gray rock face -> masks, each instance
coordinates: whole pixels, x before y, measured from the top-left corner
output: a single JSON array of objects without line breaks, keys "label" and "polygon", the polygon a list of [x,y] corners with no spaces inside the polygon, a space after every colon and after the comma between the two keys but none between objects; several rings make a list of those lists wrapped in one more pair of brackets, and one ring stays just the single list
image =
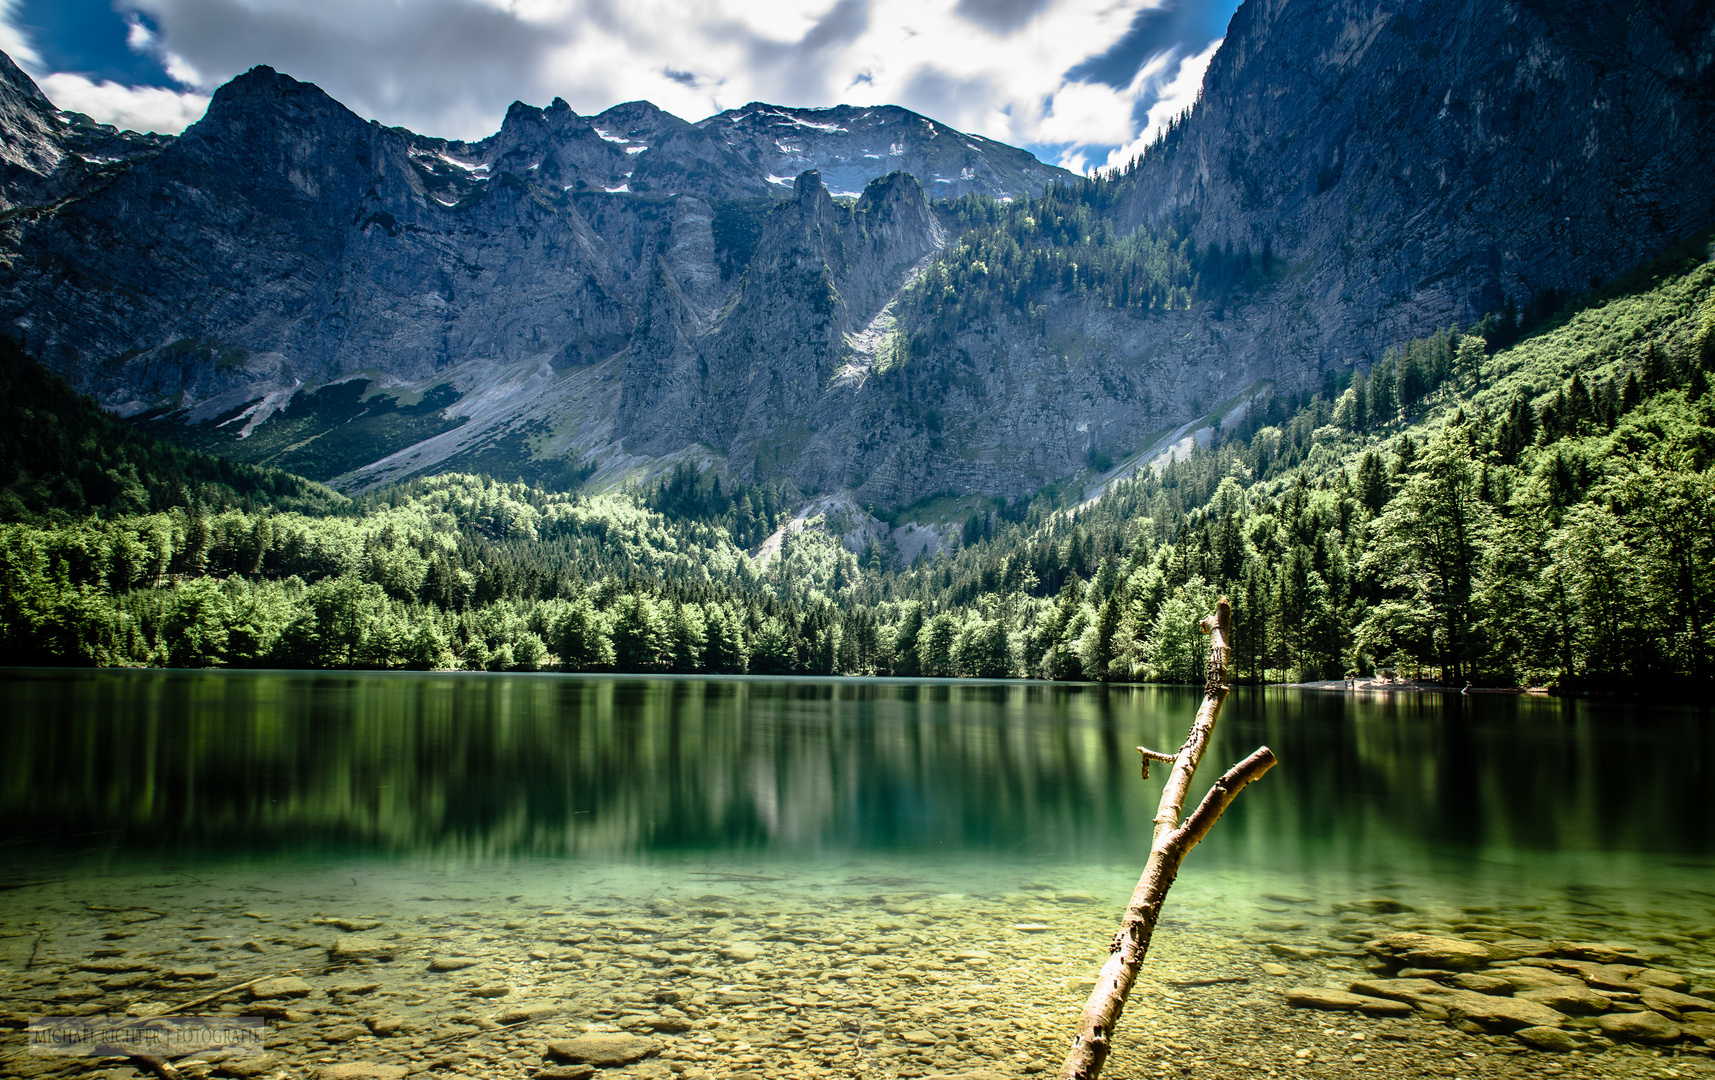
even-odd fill
[{"label": "gray rock face", "polygon": [[[1068,175],[1012,148],[959,134],[902,109],[786,110],[757,105],[692,125],[638,102],[586,119],[558,100],[544,110],[515,103],[498,134],[478,143],[445,142],[363,121],[312,86],[260,67],[219,89],[206,116],[177,140],[142,140],[141,151],[107,161],[96,184],[75,152],[76,125],[55,112],[21,71],[0,69],[0,114],[13,167],[2,197],[40,208],[0,223],[0,246],[19,256],[0,276],[0,321],[48,364],[126,415],[182,405],[186,422],[233,420],[221,437],[234,441],[290,405],[293,395],[363,372],[382,386],[452,380],[453,418],[482,421],[415,463],[430,468],[473,443],[525,424],[567,426],[568,415],[603,414],[551,451],[578,456],[607,445],[660,456],[701,441],[724,452],[774,444],[781,425],[812,432],[837,408],[820,395],[857,332],[891,299],[908,272],[945,239],[917,181],[890,171],[903,164],[922,170],[942,194],[1026,195]],[[825,161],[861,193],[855,204],[834,201],[816,173],[785,181],[770,170]],[[542,374],[534,379],[494,377],[519,363]],[[361,466],[399,448],[387,446],[341,463]],[[78,189],[81,199],[48,206],[51,193]],[[773,450],[765,467],[799,464]],[[413,470],[390,464],[376,480]]]},{"label": "gray rock face", "polygon": [[1467,324],[1509,300],[1522,304],[1552,288],[1564,297],[1611,277],[1715,219],[1715,189],[1701,165],[1715,127],[1715,12],[1707,5],[1538,4],[1514,0],[1345,0],[1309,5],[1276,0],[1249,0],[1238,9],[1206,76],[1200,107],[1182,127],[1146,156],[1130,185],[1128,221],[1195,219],[1199,242],[1271,247],[1305,275],[1316,327],[1296,336],[1329,364],[1450,322]]},{"label": "gray rock face", "polygon": [[807,172],[797,179],[794,198],[768,215],[736,301],[705,331],[692,304],[668,274],[659,274],[645,301],[645,316],[625,362],[619,430],[632,453],[664,454],[693,441],[724,449],[730,462],[766,474],[787,465],[810,488],[856,487],[861,478],[847,475],[855,455],[842,442],[852,436],[852,415],[868,369],[852,362],[849,341],[881,313],[912,268],[939,249],[943,235],[915,179],[896,173],[872,183],[850,209],[834,202],[817,172]]},{"label": "gray rock face", "polygon": [[999,300],[923,350],[901,351],[912,318],[900,295],[936,258],[973,259],[951,242],[937,198],[974,192],[1020,198],[1066,175],[1024,154],[896,108],[787,109],[755,104],[692,125],[639,101],[583,118],[559,100],[544,109],[515,104],[494,137],[455,143],[363,121],[312,86],[259,67],[217,91],[206,117],[174,140],[121,135],[54,111],[16,67],[0,68],[0,298],[0,326],[75,385],[125,414],[186,421],[191,442],[360,488],[425,471],[539,462],[538,474],[589,463],[600,481],[679,459],[719,467],[741,480],[788,479],[803,493],[895,507],[937,490],[1017,495],[1081,470],[1096,450],[1122,460],[1152,435],[1237,404],[1264,384],[1298,390],[1404,339],[1552,291],[1578,292],[1715,219],[1715,190],[1703,161],[1715,135],[1715,12],[1709,5],[1528,5],[1518,0],[1343,0],[1317,5],[1245,0],[1212,65],[1199,109],[1104,195],[1101,211],[1123,232],[1143,222],[1189,230],[1195,242],[1270,250],[1288,269],[1227,304],[1136,313],[1075,290],[1049,290],[1029,312]]},{"label": "gray rock face", "polygon": [[800,109],[753,103],[704,120],[696,126],[720,141],[742,159],[761,164],[774,184],[787,185],[804,170],[817,170],[834,193],[857,197],[873,177],[903,171],[919,179],[930,199],[947,199],[977,192],[999,198],[1025,198],[1040,194],[1045,179],[1074,181],[1074,174],[1044,165],[1027,152],[982,137],[958,132],[914,112],[895,106]]},{"label": "gray rock face", "polygon": [[0,210],[52,201],[48,181],[59,169],[68,154],[60,143],[67,126],[49,101],[26,75],[7,57],[0,55],[0,122],[7,136],[0,143]]},{"label": "gray rock face", "polygon": [[124,132],[96,123],[79,113],[60,113],[25,73],[0,52],[0,173],[0,212],[19,208],[50,207],[73,195],[89,191],[139,159],[154,154],[171,141],[165,137]]}]

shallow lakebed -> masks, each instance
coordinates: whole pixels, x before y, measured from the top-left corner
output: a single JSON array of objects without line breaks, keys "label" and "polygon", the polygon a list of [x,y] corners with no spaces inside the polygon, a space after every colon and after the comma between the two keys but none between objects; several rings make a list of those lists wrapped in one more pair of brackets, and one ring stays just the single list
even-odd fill
[{"label": "shallow lakebed", "polygon": [[[332,673],[11,671],[1,675],[11,717],[0,740],[7,859],[0,891],[0,1000],[5,1074],[138,1075],[123,1062],[31,1056],[20,1024],[39,1014],[148,1014],[260,978],[191,1012],[268,1018],[265,1057],[205,1055],[186,1074],[226,1076],[890,1077],[1053,1074],[1144,858],[1162,770],[1140,781],[1134,745],[1175,749],[1197,702],[1188,689],[1040,684]],[[1715,984],[1715,825],[1707,716],[1535,699],[1385,699],[1243,687],[1232,694],[1194,799],[1225,765],[1266,742],[1282,764],[1246,792],[1185,864],[1104,1076],[1697,1075],[1712,1072],[1703,1033],[1714,1014],[1686,1001]],[[1521,1002],[1539,983],[1607,997],[1565,1018],[1567,1053],[1529,1047],[1504,1019],[1461,1020],[1460,993]],[[1653,1042],[1603,1028],[1602,1015],[1672,1015],[1673,1038]],[[1464,944],[1407,948],[1401,933]]]}]

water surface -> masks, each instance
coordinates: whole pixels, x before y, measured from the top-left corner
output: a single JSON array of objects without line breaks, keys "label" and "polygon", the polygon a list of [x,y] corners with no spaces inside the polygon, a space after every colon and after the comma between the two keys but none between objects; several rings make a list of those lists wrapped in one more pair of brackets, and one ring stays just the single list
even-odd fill
[{"label": "water surface", "polygon": [[[1017,999],[1021,1027],[1058,1027],[1075,1000],[1027,1000],[1045,981],[1091,973],[1142,864],[1164,769],[1141,781],[1134,746],[1176,750],[1199,700],[1191,688],[995,683],[457,674],[10,670],[0,677],[8,715],[0,736],[0,811],[7,857],[0,895],[0,955],[17,970],[75,972],[80,959],[127,949],[238,974],[313,957],[326,975],[327,917],[360,915],[421,950],[478,954],[501,985],[457,984],[480,998],[526,998],[577,975],[590,997],[565,999],[587,1025],[650,1021],[659,978],[731,985],[839,985],[844,1009],[879,1009],[937,989]],[[1267,943],[1297,942],[1323,954],[1292,977],[1361,975],[1360,939],[1387,926],[1339,924],[1341,906],[1382,896],[1441,927],[1486,919],[1560,936],[1674,949],[1693,972],[1712,968],[1708,927],[1715,926],[1715,733],[1706,714],[1524,697],[1371,696],[1242,687],[1232,692],[1194,794],[1259,744],[1272,747],[1281,764],[1242,795],[1186,863],[1152,962],[1163,973],[1253,969]],[[927,1057],[910,1042],[874,1067],[901,1076],[995,1056],[1052,1055],[1052,1029],[1040,1047],[961,1042]],[[855,946],[805,937],[810,924],[875,936],[869,967],[817,959]],[[783,970],[729,955],[735,942],[798,951]],[[6,986],[18,1008],[41,1007],[45,976]],[[380,992],[427,1011],[435,994],[403,982]],[[603,931],[630,914],[685,922],[632,927],[604,944]],[[959,940],[1016,960],[955,956]],[[765,1076],[795,1068],[754,1054]],[[308,1055],[321,1045],[303,1036],[285,1050]]]}]

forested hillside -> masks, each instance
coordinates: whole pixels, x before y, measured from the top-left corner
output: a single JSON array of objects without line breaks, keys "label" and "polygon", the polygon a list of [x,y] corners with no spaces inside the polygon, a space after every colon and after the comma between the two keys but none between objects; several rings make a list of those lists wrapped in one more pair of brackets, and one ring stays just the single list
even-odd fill
[{"label": "forested hillside", "polygon": [[1114,208],[1123,191],[1119,174],[1105,174],[1084,183],[1050,185],[1039,199],[1005,202],[973,193],[941,207],[956,240],[932,263],[924,277],[906,292],[901,312],[911,329],[906,343],[911,352],[920,355],[951,344],[960,330],[1016,312],[1040,322],[1052,297],[1084,297],[1100,306],[1133,314],[1188,309],[1197,301],[1208,301],[1216,313],[1236,289],[1253,288],[1279,275],[1269,244],[1254,253],[1248,245],[1200,248],[1189,234],[1170,227],[1159,232],[1144,224],[1128,231],[1114,227]]},{"label": "forested hillside", "polygon": [[[1275,397],[1193,456],[1118,484],[1089,506],[1070,506],[1054,492],[971,516],[956,554],[899,567],[878,547],[854,554],[817,528],[786,532],[777,553],[760,543],[789,519],[790,497],[778,488],[727,487],[684,471],[646,490],[600,495],[554,493],[462,474],[412,481],[351,502],[302,480],[166,448],[102,414],[15,357],[8,360],[6,525],[0,533],[0,656],[12,663],[464,668],[910,675],[1197,681],[1203,660],[1194,622],[1222,591],[1234,598],[1241,677],[1288,681],[1390,666],[1480,683],[1708,678],[1715,599],[1715,271],[1706,235],[1623,280],[1521,326],[1511,315],[1399,345],[1367,372],[1296,398]],[[1024,224],[996,218],[982,243],[1013,244]],[[1044,275],[1020,270],[1014,288]]]},{"label": "forested hillside", "polygon": [[68,521],[87,514],[110,517],[190,506],[193,501],[213,506],[257,506],[325,512],[346,505],[347,498],[322,485],[281,470],[259,467],[188,450],[147,436],[70,389],[63,379],[46,371],[8,339],[0,338],[0,491],[0,521],[51,520]]}]

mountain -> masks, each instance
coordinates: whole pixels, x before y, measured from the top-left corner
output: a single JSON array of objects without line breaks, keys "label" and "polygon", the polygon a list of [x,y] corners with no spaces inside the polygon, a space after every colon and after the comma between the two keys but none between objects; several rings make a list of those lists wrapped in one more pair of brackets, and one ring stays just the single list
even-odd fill
[{"label": "mountain", "polygon": [[[647,426],[623,405],[668,400],[667,388],[646,385],[719,322],[728,340],[796,340],[797,324],[741,329],[748,313],[779,308],[758,292],[766,267],[747,272],[754,252],[771,260],[796,243],[792,234],[845,219],[851,251],[805,255],[835,260],[845,324],[863,325],[942,236],[916,180],[900,180],[900,164],[918,171],[943,195],[1025,196],[1069,175],[1012,148],[959,133],[901,108],[806,110],[754,105],[691,125],[641,102],[582,118],[560,100],[543,110],[515,103],[497,134],[476,144],[430,139],[363,121],[314,87],[260,67],[219,89],[203,119],[175,140],[136,139],[135,153],[92,158],[19,70],[4,71],[9,144],[29,149],[6,189],[8,201],[27,205],[4,222],[4,247],[16,257],[0,283],[4,321],[37,356],[112,407],[201,444],[328,478],[371,464],[358,485],[456,461],[502,468],[513,458],[602,456],[618,470],[632,460],[618,440]],[[796,181],[825,164],[841,193],[889,176],[849,207]],[[750,362],[727,351],[718,366],[737,373]],[[698,392],[696,416],[725,410]],[[49,203],[39,193],[52,188],[73,196]],[[662,438],[644,435],[650,454],[662,453]]]},{"label": "mountain", "polygon": [[364,121],[314,87],[259,67],[218,90],[205,117],[175,140],[124,136],[56,113],[16,68],[0,69],[0,120],[7,152],[0,220],[0,325],[80,391],[174,439],[359,489],[415,474],[465,468],[563,483],[609,484],[689,462],[748,483],[771,481],[852,506],[898,507],[943,492],[1017,496],[1076,473],[1139,461],[1203,416],[1234,420],[1269,392],[1304,391],[1379,359],[1388,346],[1493,313],[1539,314],[1715,220],[1715,187],[1701,161],[1715,131],[1715,15],[1706,5],[1417,0],[1311,5],[1245,0],[1211,66],[1199,104],[1124,173],[1082,183],[1019,152],[895,108],[801,110],[754,104],[692,125],[639,102],[583,118],[564,104],[511,107],[498,134],[476,143],[448,142]]},{"label": "mountain", "polygon": [[124,168],[136,156],[157,151],[170,140],[160,136],[119,131],[77,113],[59,111],[5,53],[0,53],[0,194],[0,214],[48,210],[76,192],[92,190]]},{"label": "mountain", "polygon": [[1130,180],[1120,219],[1129,224],[1193,218],[1201,243],[1271,245],[1276,255],[1304,268],[1300,295],[1330,332],[1322,338],[1322,362],[1433,326],[1472,321],[1511,302],[1548,306],[1613,278],[1715,220],[1715,186],[1706,163],[1715,125],[1715,15],[1707,4],[1684,2],[1337,2],[1309,5],[1253,0],[1241,6],[1209,68],[1197,110],[1143,158]]}]

